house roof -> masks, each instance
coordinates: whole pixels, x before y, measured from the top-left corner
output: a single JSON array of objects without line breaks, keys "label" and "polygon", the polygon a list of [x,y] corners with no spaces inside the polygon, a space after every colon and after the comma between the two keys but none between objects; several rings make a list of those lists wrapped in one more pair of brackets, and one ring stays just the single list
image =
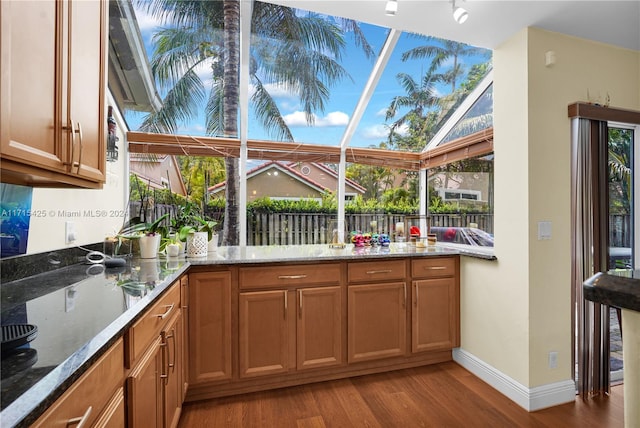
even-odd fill
[{"label": "house roof", "polygon": [[[326,173],[337,179],[338,179],[338,174],[336,171],[321,163],[315,162],[311,162],[309,163]],[[350,179],[345,177],[345,182],[356,189],[363,193],[367,190],[362,186],[356,182]],[[287,165],[290,167],[297,164],[297,162],[289,162]]]}]

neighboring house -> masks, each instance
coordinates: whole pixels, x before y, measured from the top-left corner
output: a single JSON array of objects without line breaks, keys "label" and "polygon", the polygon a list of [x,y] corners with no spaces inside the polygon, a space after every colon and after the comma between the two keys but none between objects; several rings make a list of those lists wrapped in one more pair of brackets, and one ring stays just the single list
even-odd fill
[{"label": "neighboring house", "polygon": [[178,163],[175,157],[171,155],[157,155],[153,157],[146,155],[130,153],[130,172],[136,175],[146,184],[155,189],[169,189],[175,194],[186,196],[187,192],[183,180]]},{"label": "neighboring house", "polygon": [[[335,192],[337,187],[337,173],[326,166],[317,163],[297,162],[287,162],[269,161],[254,168],[247,172],[247,202],[262,198],[298,200],[305,199],[313,199],[321,201],[323,193],[327,191]],[[351,180],[346,180],[346,185],[345,199],[352,199],[358,194],[363,195],[366,190]],[[227,181],[216,184],[208,189],[210,196],[223,198]]]}]

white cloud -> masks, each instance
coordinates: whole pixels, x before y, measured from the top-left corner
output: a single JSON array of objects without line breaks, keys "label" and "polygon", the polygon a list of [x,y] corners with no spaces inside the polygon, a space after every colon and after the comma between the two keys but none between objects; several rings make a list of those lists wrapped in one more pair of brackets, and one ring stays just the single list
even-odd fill
[{"label": "white cloud", "polygon": [[375,114],[376,117],[386,117],[387,112],[387,108],[385,107],[377,111]]},{"label": "white cloud", "polygon": [[151,31],[158,27],[162,27],[162,21],[148,13],[144,8],[135,7],[135,1],[134,6],[135,13],[140,31],[143,33]]},{"label": "white cloud", "polygon": [[[323,117],[319,117],[314,114],[314,127],[322,127],[345,126],[348,124],[349,116],[345,113],[338,111],[332,112]],[[301,111],[296,111],[283,117],[286,124],[291,127],[302,126],[308,126],[306,119],[305,113]]]},{"label": "white cloud", "polygon": [[385,125],[380,124],[367,127],[362,131],[363,138],[370,140],[375,140],[386,139],[390,133],[388,129]]}]

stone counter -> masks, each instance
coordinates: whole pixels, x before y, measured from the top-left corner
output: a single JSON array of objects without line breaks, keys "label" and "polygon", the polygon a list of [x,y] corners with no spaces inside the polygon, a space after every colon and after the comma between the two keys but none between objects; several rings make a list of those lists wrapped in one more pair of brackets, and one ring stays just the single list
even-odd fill
[{"label": "stone counter", "polygon": [[[337,260],[358,260],[400,257],[436,257],[462,254],[459,250],[438,245],[434,248],[417,248],[408,244],[392,244],[388,247],[367,247],[359,248],[349,245],[342,249],[333,249],[326,245],[222,247],[202,258],[168,257],[161,256],[155,259],[128,258],[126,267],[106,269],[101,264],[93,265],[79,263],[23,278],[2,283],[0,292],[2,324],[32,322],[40,324],[38,336],[29,344],[38,353],[38,360],[30,368],[11,371],[10,365],[3,363],[1,427],[25,426],[32,422],[50,405],[108,349],[175,280],[188,271],[191,266],[311,262]],[[54,253],[47,253],[46,258],[50,260]],[[27,256],[24,263],[30,263]],[[20,261],[11,260],[14,265]]]},{"label": "stone counter", "polygon": [[606,273],[598,273],[584,282],[583,289],[585,299],[595,302],[622,308],[622,342],[624,366],[624,425],[629,428],[640,426],[640,369],[640,270],[614,271]]}]

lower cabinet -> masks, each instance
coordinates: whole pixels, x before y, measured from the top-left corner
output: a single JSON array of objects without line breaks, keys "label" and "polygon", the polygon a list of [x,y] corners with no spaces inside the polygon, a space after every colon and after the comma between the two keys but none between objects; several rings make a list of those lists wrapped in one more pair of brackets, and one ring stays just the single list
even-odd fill
[{"label": "lower cabinet", "polygon": [[189,314],[188,322],[189,334],[188,339],[189,353],[188,374],[190,387],[208,383],[229,380],[232,376],[232,296],[231,273],[227,271],[190,273],[188,278]]},{"label": "lower cabinet", "polygon": [[[131,350],[143,348],[143,352],[129,356],[130,361],[135,362],[127,378],[126,385],[128,427],[177,427],[182,407],[184,389],[183,376],[184,371],[183,360],[184,333],[182,320],[181,301],[181,285],[178,281],[135,323],[126,336]],[[151,337],[150,344],[145,338]]]},{"label": "lower cabinet", "polygon": [[406,355],[407,328],[406,323],[407,311],[407,291],[405,282],[352,285],[348,286],[348,362],[350,363]]},{"label": "lower cabinet", "polygon": [[418,352],[450,349],[457,346],[457,319],[455,282],[454,278],[440,278],[438,279],[421,280],[413,282],[412,299],[413,304],[412,313],[412,352]]},{"label": "lower cabinet", "polygon": [[302,288],[295,290],[283,290],[242,292],[239,296],[239,339],[240,377],[249,377],[282,373],[291,370],[301,370],[342,364],[342,318],[341,289],[338,285],[329,287]]}]

